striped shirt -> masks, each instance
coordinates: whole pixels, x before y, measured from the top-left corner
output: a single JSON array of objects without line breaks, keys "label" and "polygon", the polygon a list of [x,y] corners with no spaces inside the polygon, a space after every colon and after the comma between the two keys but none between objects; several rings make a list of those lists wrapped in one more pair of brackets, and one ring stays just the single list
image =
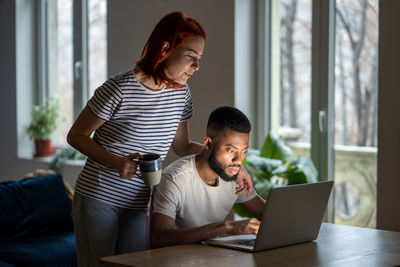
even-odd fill
[{"label": "striped shirt", "polygon": [[[88,101],[87,105],[94,115],[105,121],[95,132],[93,140],[110,152],[120,156],[124,156],[138,152],[142,154],[147,153],[157,153],[161,155],[162,160],[164,160],[172,143],[179,123],[192,117],[193,111],[191,94],[187,84],[180,89],[164,88],[159,91],[152,91],[146,88],[137,80],[133,71],[131,70],[112,77],[96,90],[92,98]],[[134,209],[142,209],[146,207],[150,196],[150,189],[140,178],[140,169],[132,179],[121,179],[117,170],[89,158],[80,174],[75,188],[76,192],[119,207]]]}]

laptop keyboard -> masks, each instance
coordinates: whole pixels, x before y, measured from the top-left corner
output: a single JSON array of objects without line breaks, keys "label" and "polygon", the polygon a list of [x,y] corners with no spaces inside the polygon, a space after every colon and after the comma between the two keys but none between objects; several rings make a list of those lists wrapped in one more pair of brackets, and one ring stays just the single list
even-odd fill
[{"label": "laptop keyboard", "polygon": [[255,241],[257,241],[253,239],[251,240],[247,240],[235,241],[235,243],[240,245],[251,246],[253,247],[255,245]]}]

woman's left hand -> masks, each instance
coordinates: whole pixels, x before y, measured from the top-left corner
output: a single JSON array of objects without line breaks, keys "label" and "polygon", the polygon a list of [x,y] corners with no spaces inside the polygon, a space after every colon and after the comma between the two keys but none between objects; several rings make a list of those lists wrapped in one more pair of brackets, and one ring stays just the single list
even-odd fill
[{"label": "woman's left hand", "polygon": [[246,168],[245,168],[242,163],[240,171],[238,175],[237,182],[236,194],[241,194],[247,191],[247,196],[249,196],[253,189],[253,186],[250,174],[247,172]]}]

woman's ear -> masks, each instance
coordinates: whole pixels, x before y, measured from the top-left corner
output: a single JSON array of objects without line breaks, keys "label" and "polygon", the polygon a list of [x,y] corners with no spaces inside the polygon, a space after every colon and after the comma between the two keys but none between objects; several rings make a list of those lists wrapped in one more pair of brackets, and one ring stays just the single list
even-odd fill
[{"label": "woman's ear", "polygon": [[207,151],[211,151],[212,147],[212,138],[208,136],[205,136],[203,139],[203,143],[204,147],[206,150]]},{"label": "woman's ear", "polygon": [[162,45],[162,49],[161,52],[162,56],[165,56],[168,51],[170,47],[170,46],[169,42],[164,41]]}]

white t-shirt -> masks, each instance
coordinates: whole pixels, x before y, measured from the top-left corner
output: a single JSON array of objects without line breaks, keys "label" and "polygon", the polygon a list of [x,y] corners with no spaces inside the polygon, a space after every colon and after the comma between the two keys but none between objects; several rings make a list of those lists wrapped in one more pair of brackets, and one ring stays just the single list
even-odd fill
[{"label": "white t-shirt", "polygon": [[164,214],[174,219],[176,227],[181,228],[188,228],[195,227],[217,222],[223,222],[231,210],[234,203],[240,203],[248,201],[256,197],[257,193],[253,190],[248,198],[245,193],[238,195],[236,193],[236,181],[227,182],[220,178],[217,186],[212,186],[208,185],[202,180],[197,171],[195,164],[195,155],[190,155],[174,162],[167,167],[163,171],[161,182],[156,188],[153,201],[153,212]]}]

